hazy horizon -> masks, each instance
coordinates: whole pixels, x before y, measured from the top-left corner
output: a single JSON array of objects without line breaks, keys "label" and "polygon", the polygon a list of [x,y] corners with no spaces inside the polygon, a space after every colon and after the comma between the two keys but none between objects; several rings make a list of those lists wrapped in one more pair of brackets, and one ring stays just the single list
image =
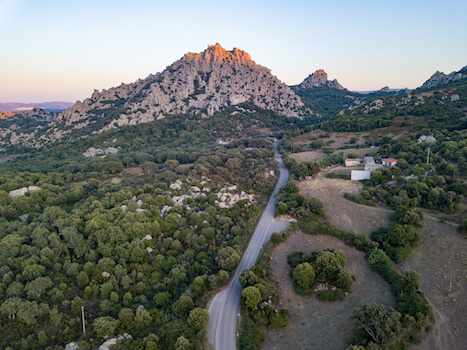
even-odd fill
[{"label": "hazy horizon", "polygon": [[161,71],[188,52],[201,52],[218,41],[227,51],[236,47],[249,53],[255,62],[270,69],[275,76],[288,85],[297,85],[316,69],[325,69],[330,80],[336,79],[349,91],[369,91],[388,86],[392,89],[415,88],[419,86],[438,70],[448,74],[465,66],[467,55],[467,24],[463,17],[467,10],[467,3],[460,1],[396,1],[380,3],[368,0],[352,3],[341,1],[327,3],[312,1],[291,1],[286,4],[279,1],[267,1],[224,3],[209,1],[192,2],[178,1],[170,4],[139,0],[129,3],[122,1],[108,1],[92,2],[88,0],[63,2],[56,0],[36,2],[29,0],[0,0],[0,28],[5,35],[0,36],[0,47],[5,48],[0,60],[0,102],[16,102],[23,103],[57,101],[75,102],[89,97],[95,88],[100,91],[125,83],[130,83]]}]

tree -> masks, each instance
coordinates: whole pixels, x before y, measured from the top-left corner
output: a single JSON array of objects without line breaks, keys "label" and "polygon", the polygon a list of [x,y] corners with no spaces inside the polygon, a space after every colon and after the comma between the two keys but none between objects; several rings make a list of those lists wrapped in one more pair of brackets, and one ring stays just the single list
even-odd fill
[{"label": "tree", "polygon": [[218,263],[220,268],[224,269],[225,270],[230,271],[234,269],[240,260],[241,258],[240,254],[233,248],[229,246],[229,247],[220,249],[218,255],[219,259]]},{"label": "tree", "polygon": [[324,250],[320,252],[316,260],[316,265],[318,276],[318,278],[322,278],[327,280],[333,282],[337,279],[337,275],[340,269],[344,268],[346,260],[345,255],[339,251],[332,249]]},{"label": "tree", "polygon": [[189,313],[194,307],[194,303],[192,298],[188,295],[183,295],[173,304],[172,309],[175,315],[182,317],[184,317],[189,314]]},{"label": "tree", "polygon": [[357,326],[363,328],[373,341],[379,345],[385,347],[395,342],[401,338],[403,330],[401,324],[401,314],[396,311],[392,308],[388,308],[382,305],[375,303],[368,304],[366,303],[362,303],[359,308],[355,310],[350,318]]},{"label": "tree", "polygon": [[191,344],[188,339],[183,336],[181,336],[177,338],[175,345],[175,349],[178,350],[190,350],[191,348]]},{"label": "tree", "polygon": [[301,288],[306,289],[311,288],[314,282],[315,274],[314,268],[308,263],[306,262],[300,264],[294,269],[293,276],[294,282]]},{"label": "tree", "polygon": [[93,328],[96,333],[98,338],[102,338],[115,336],[116,334],[116,330],[120,323],[119,321],[109,316],[106,316],[102,317],[97,317],[93,323]]},{"label": "tree", "polygon": [[242,291],[242,297],[244,298],[246,306],[251,309],[257,306],[257,305],[261,299],[261,293],[259,289],[253,286],[249,286]]},{"label": "tree", "polygon": [[134,328],[139,332],[143,331],[148,328],[153,320],[153,317],[151,316],[149,311],[145,309],[137,309],[136,312],[134,322]]},{"label": "tree", "polygon": [[342,269],[338,272],[336,286],[347,292],[350,292],[353,282],[354,282],[352,277],[349,272],[346,271]]},{"label": "tree", "polygon": [[197,331],[199,331],[204,329],[208,326],[210,316],[208,311],[202,308],[197,307],[190,311],[189,315],[188,320],[189,325],[195,329]]},{"label": "tree", "polygon": [[259,281],[258,277],[256,275],[253,271],[246,269],[244,269],[239,275],[238,279],[243,288],[250,286],[256,285]]},{"label": "tree", "polygon": [[420,283],[419,279],[420,275],[414,271],[406,271],[403,278],[404,283],[404,287],[403,288],[405,292],[415,292],[420,289]]},{"label": "tree", "polygon": [[49,277],[39,277],[34,280],[33,281],[26,284],[25,290],[29,298],[34,299],[39,299],[42,294],[49,288],[53,286],[53,283]]},{"label": "tree", "polygon": [[127,329],[133,324],[135,316],[132,309],[128,308],[122,308],[119,313],[118,316],[120,323],[123,329]]}]

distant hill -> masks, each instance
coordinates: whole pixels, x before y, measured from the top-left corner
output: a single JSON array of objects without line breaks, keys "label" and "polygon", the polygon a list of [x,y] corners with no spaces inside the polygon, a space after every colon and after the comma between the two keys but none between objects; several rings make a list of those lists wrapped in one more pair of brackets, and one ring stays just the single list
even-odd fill
[{"label": "distant hill", "polygon": [[20,112],[37,108],[51,111],[56,112],[62,111],[72,106],[74,103],[61,101],[59,102],[53,102],[31,103],[24,103],[8,102],[0,103],[0,112],[8,112],[12,111],[16,112]]},{"label": "distant hill", "polygon": [[436,71],[419,89],[428,89],[435,88],[452,83],[459,81],[467,81],[467,65],[459,71],[451,73],[447,75],[442,72]]}]

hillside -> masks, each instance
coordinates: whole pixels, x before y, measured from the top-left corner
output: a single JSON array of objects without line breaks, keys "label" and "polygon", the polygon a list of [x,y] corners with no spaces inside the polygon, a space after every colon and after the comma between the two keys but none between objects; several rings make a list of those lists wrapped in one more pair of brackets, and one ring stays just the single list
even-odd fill
[{"label": "hillside", "polygon": [[304,104],[308,109],[312,110],[318,115],[324,118],[329,118],[346,109],[352,109],[356,108],[365,102],[381,97],[385,97],[397,94],[397,92],[392,92],[387,89],[382,89],[378,91],[365,94],[354,92],[348,90],[338,83],[337,79],[332,80],[328,80],[327,73],[323,70],[317,70],[306,78],[301,84],[291,87],[294,92],[300,97]]}]

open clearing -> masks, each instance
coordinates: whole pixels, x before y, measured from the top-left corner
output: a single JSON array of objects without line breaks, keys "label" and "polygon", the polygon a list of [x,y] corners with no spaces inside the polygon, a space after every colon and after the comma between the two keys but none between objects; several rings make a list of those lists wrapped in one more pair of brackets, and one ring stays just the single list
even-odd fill
[{"label": "open clearing", "polygon": [[411,347],[417,350],[441,350],[445,349],[456,350],[463,350],[467,341],[467,299],[465,291],[467,290],[467,241],[453,226],[440,222],[434,218],[425,216],[423,227],[420,231],[422,239],[410,258],[402,264],[402,268],[415,271],[421,274],[421,289],[434,310],[435,320],[432,331],[422,335],[422,343]]},{"label": "open clearing", "polygon": [[[292,158],[298,163],[305,161],[317,161],[325,157],[327,155],[321,151],[305,151],[307,152],[292,153],[288,155]],[[380,147],[375,147],[373,148],[357,148],[341,149],[337,151],[343,151],[345,157],[351,153],[355,153],[358,157],[363,158],[367,154],[378,151]]]},{"label": "open clearing", "polygon": [[306,161],[317,161],[325,157],[327,155],[323,152],[319,151],[306,151],[308,152],[304,152],[294,153],[290,154],[290,157],[294,159],[298,163]]},{"label": "open clearing", "polygon": [[[464,236],[457,232],[456,227],[448,223],[442,223],[434,214],[424,213],[425,217],[422,227],[419,231],[421,235],[421,241],[408,260],[401,264],[402,271],[413,270],[421,274],[420,280],[422,291],[433,308],[435,317],[435,322],[430,333],[422,335],[422,344],[412,344],[411,348],[418,350],[425,350],[464,349],[467,341],[467,299],[465,291],[467,287],[467,241]],[[319,176],[315,179],[299,182],[300,193],[307,198],[316,197],[322,200],[324,204],[324,209],[330,223],[336,227],[353,233],[362,232],[369,234],[379,227],[389,225],[391,210],[386,208],[365,206],[347,200],[342,196],[346,192],[357,194],[361,191],[362,185],[357,182],[338,179],[329,179]]]},{"label": "open clearing", "polygon": [[[312,349],[340,350],[345,349],[356,329],[348,318],[361,302],[376,302],[391,306],[395,306],[396,301],[390,290],[389,285],[375,272],[371,269],[362,252],[347,246],[335,237],[307,235],[299,231],[290,235],[287,241],[281,244],[274,249],[270,263],[277,281],[276,287],[280,292],[281,298],[280,307],[289,309],[290,313],[289,324],[286,328],[267,331],[266,336],[267,340],[262,348],[270,350],[297,349]],[[321,302],[315,297],[302,297],[295,293],[291,277],[289,275],[290,268],[287,262],[287,257],[293,249],[308,252],[321,250],[326,248],[333,248],[341,250],[347,257],[346,270],[356,277],[352,292],[348,295],[344,301],[328,302]]]},{"label": "open clearing", "polygon": [[357,195],[361,192],[363,186],[360,182],[338,179],[330,179],[319,176],[316,178],[299,182],[300,193],[306,198],[315,197],[320,199],[324,205],[324,210],[330,224],[338,228],[351,233],[355,233],[364,232],[370,234],[381,226],[387,227],[390,222],[390,217],[392,210],[379,207],[371,207],[359,204],[345,199],[343,196],[346,192]]}]

